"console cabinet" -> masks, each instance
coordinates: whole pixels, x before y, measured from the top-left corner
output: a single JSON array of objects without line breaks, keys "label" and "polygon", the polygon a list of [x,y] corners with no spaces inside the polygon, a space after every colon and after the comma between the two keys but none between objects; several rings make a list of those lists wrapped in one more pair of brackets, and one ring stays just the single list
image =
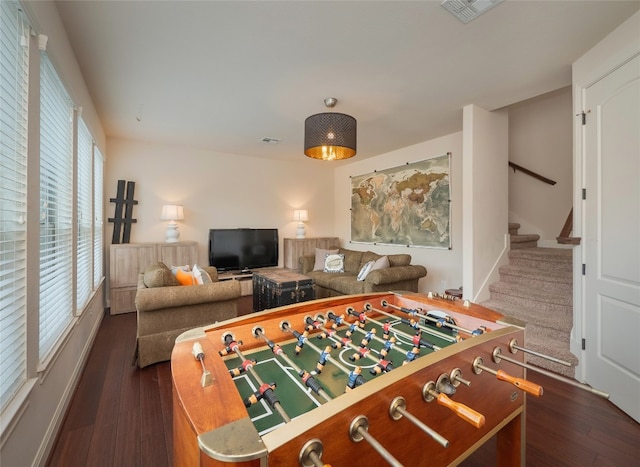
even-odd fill
[{"label": "console cabinet", "polygon": [[142,243],[114,244],[110,245],[110,273],[109,277],[110,289],[110,311],[112,315],[135,311],[135,298],[139,273],[144,271],[152,264],[159,261],[164,262],[168,267],[188,264],[192,266],[197,263],[198,253],[198,247],[197,242],[178,242],[176,243]]},{"label": "console cabinet", "polygon": [[295,270],[300,270],[299,257],[302,256],[315,254],[315,248],[326,249],[339,245],[339,239],[336,237],[318,237],[316,238],[284,238],[284,268]]}]

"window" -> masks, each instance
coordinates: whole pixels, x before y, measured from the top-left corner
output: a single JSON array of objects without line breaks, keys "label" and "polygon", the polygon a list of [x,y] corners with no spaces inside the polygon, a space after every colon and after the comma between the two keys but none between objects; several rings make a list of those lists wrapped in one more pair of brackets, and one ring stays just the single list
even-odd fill
[{"label": "window", "polygon": [[94,145],[94,202],[94,244],[93,248],[94,260],[93,265],[94,269],[93,274],[93,290],[97,288],[103,276],[103,181],[104,159],[98,148]]},{"label": "window", "polygon": [[78,119],[77,146],[77,230],[76,269],[76,312],[81,313],[88,301],[92,291],[93,269],[92,265],[93,257],[93,240],[92,236],[93,228],[93,187],[92,182],[93,176],[92,172],[93,166],[93,142],[92,137],[86,125],[82,119]]},{"label": "window", "polygon": [[0,240],[0,410],[3,409],[26,380],[26,256],[27,130],[28,74],[28,55],[29,29],[21,14],[16,3],[4,1],[0,3]]},{"label": "window", "polygon": [[40,113],[40,230],[40,326],[39,343],[40,363],[46,359],[58,340],[64,333],[73,316],[73,240],[72,236],[73,190],[73,107],[71,101],[46,53],[41,53]]}]

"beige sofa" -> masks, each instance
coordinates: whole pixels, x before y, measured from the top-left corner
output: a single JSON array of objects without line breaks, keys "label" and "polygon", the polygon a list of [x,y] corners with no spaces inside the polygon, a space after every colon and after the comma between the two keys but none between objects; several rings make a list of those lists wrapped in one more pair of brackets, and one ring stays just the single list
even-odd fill
[{"label": "beige sofa", "polygon": [[157,362],[170,360],[172,351],[176,337],[182,333],[193,328],[236,317],[238,313],[238,299],[241,294],[239,281],[218,281],[216,268],[203,268],[211,278],[212,282],[203,285],[183,286],[179,285],[170,270],[162,263],[157,263],[139,275],[138,285],[135,301],[137,312],[137,341],[136,360],[140,368]]},{"label": "beige sofa", "polygon": [[372,270],[363,281],[357,281],[357,275],[366,262],[379,260],[382,256],[370,251],[357,251],[336,247],[338,253],[344,255],[344,272],[325,272],[321,270],[313,270],[317,260],[315,255],[301,256],[299,260],[303,274],[314,279],[316,298],[322,298],[343,295],[401,290],[405,291],[418,292],[418,285],[419,279],[427,275],[427,269],[421,265],[411,265],[411,256],[407,254],[386,255],[389,261],[389,268]]}]

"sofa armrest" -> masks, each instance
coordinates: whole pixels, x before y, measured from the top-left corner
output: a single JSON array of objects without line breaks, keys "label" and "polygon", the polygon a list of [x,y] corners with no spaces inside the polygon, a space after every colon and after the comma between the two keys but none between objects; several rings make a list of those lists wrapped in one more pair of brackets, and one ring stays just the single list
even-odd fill
[{"label": "sofa armrest", "polygon": [[299,263],[301,267],[301,273],[303,274],[307,274],[307,273],[312,271],[315,265],[315,255],[308,255],[304,256],[300,256],[299,259]]},{"label": "sofa armrest", "polygon": [[151,288],[146,288],[143,282],[140,288],[140,280],[135,299],[136,309],[139,311],[150,311],[173,307],[202,304],[235,299],[241,297],[241,287],[239,281],[225,281],[193,286],[175,286]]},{"label": "sofa armrest", "polygon": [[410,265],[408,266],[400,266],[381,269],[371,271],[365,278],[365,282],[377,285],[391,284],[397,282],[407,280],[418,279],[427,276],[427,271],[425,267],[421,265]]}]

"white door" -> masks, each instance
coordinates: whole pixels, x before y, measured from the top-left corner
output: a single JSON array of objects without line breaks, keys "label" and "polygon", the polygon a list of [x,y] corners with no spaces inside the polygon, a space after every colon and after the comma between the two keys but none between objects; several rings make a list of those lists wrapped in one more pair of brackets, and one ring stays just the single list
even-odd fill
[{"label": "white door", "polygon": [[587,113],[584,129],[584,168],[586,195],[584,203],[584,236],[585,272],[584,276],[585,379],[591,386],[610,393],[610,400],[636,420],[640,422],[640,55],[635,57],[585,90],[583,107]]}]

